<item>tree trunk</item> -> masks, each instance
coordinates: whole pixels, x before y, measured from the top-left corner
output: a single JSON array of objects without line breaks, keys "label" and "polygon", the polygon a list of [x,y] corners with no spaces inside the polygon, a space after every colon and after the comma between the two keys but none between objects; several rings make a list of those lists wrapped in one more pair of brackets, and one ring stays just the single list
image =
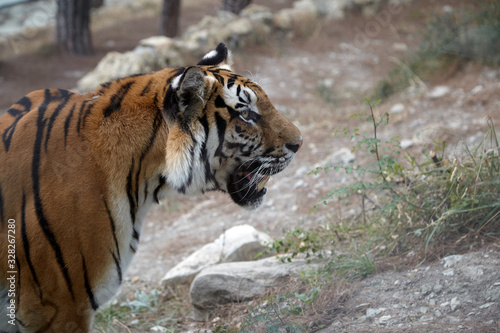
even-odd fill
[{"label": "tree trunk", "polygon": [[247,6],[251,3],[251,0],[223,0],[223,4],[222,9],[237,14],[239,14],[241,10]]},{"label": "tree trunk", "polygon": [[161,20],[161,31],[165,36],[169,37],[173,37],[177,36],[179,29],[180,5],[180,0],[164,0],[162,13]]},{"label": "tree trunk", "polygon": [[57,21],[57,41],[64,49],[73,54],[80,55],[89,55],[93,53],[92,42],[90,28],[90,15],[91,1],[87,0],[58,0]]}]

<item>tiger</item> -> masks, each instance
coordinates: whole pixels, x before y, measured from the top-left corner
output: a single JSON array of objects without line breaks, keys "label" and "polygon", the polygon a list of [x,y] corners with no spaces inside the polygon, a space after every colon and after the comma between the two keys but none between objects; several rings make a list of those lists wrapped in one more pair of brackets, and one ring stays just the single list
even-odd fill
[{"label": "tiger", "polygon": [[222,43],[208,53],[195,65],[178,68],[166,68],[156,72],[129,76],[103,84],[93,91],[84,94],[64,89],[45,89],[32,92],[20,99],[0,119],[0,257],[0,332],[89,332],[97,310],[117,293],[128,267],[138,248],[144,219],[150,207],[173,194],[200,195],[209,191],[223,191],[236,204],[246,209],[255,209],[261,205],[267,193],[266,185],[270,177],[282,171],[290,164],[303,142],[301,131],[276,109],[260,85],[233,72],[231,51]]}]

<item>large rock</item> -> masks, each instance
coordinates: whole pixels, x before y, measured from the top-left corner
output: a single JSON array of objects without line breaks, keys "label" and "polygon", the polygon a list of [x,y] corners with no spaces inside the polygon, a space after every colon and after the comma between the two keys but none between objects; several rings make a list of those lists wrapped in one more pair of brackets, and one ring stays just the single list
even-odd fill
[{"label": "large rock", "polygon": [[218,263],[253,260],[257,254],[267,249],[267,244],[272,243],[273,239],[268,235],[257,230],[249,225],[241,225],[229,229],[213,242],[206,245],[196,251],[169,271],[166,274],[162,280],[162,284],[167,288],[184,283],[189,283],[194,279],[195,275],[205,268]]},{"label": "large rock", "polygon": [[201,271],[192,282],[190,291],[191,301],[192,305],[200,312],[198,314],[222,304],[230,302],[239,302],[251,299],[265,294],[266,290],[283,282],[291,276],[299,276],[299,271],[304,270],[305,260],[296,260],[284,263],[274,258],[268,258],[252,262],[237,262],[220,264],[209,267]]},{"label": "large rock", "polygon": [[86,75],[78,81],[77,88],[80,91],[88,91],[93,90],[101,84],[110,81],[135,74],[143,73],[147,73],[169,67],[176,67],[185,65],[182,55],[177,45],[172,39],[161,36],[155,36],[140,41],[138,46],[132,51],[123,53],[115,52],[110,52],[102,59],[94,70]]},{"label": "large rock", "polygon": [[293,33],[300,36],[309,35],[317,26],[319,14],[313,2],[309,0],[302,0],[295,3],[293,8],[287,8],[277,12],[274,16],[274,24],[278,29],[294,31]]}]

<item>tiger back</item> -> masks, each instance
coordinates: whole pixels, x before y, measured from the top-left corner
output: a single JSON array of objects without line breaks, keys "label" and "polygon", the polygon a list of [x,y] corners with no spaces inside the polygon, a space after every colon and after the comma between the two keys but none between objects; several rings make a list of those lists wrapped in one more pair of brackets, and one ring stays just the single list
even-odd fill
[{"label": "tiger back", "polygon": [[0,272],[0,332],[90,332],[95,311],[114,296],[138,247],[144,218],[151,206],[174,192],[196,195],[215,190],[227,193],[236,204],[249,209],[256,208],[263,202],[269,177],[283,170],[291,161],[302,144],[301,132],[275,109],[259,85],[233,72],[230,67],[230,51],[221,43],[195,66],[163,70],[155,73],[132,76],[104,84],[92,92],[82,94],[60,89],[46,89],[33,92],[20,99],[0,119],[0,252],[4,258]]}]

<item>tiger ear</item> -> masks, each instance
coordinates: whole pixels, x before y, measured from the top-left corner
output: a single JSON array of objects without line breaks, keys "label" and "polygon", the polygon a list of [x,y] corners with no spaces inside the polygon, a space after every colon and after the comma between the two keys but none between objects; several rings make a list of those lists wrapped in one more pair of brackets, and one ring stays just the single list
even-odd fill
[{"label": "tiger ear", "polygon": [[183,73],[175,78],[169,88],[165,99],[164,112],[166,118],[172,121],[179,122],[186,127],[189,127],[193,120],[197,118],[203,111],[209,91],[212,89],[213,82],[213,78],[205,76],[202,70],[197,67],[193,66],[187,68]]},{"label": "tiger ear", "polygon": [[199,61],[197,65],[202,66],[216,66],[231,70],[232,63],[232,59],[231,52],[229,51],[224,43],[219,43],[215,50],[213,50],[208,53]]}]

